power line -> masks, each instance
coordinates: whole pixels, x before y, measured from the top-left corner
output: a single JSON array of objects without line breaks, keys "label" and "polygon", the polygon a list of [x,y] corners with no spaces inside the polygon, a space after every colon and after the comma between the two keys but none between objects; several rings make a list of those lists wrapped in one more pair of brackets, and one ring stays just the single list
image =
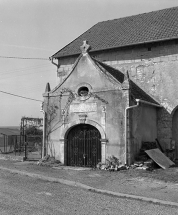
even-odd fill
[{"label": "power line", "polygon": [[39,50],[43,50],[46,51],[44,50],[49,51],[56,51],[52,49],[48,49],[35,47],[21,46],[16,45],[6,44],[2,43],[4,44],[0,44],[2,46],[6,46],[19,48],[32,49]]},{"label": "power line", "polygon": [[[14,74],[10,73],[7,73],[8,78],[7,76],[6,78],[5,75],[6,77],[6,74],[0,74],[0,76],[2,76],[2,79],[1,77],[0,82],[2,80],[8,79],[12,79],[13,77],[13,79],[18,77],[32,75],[30,74],[35,74],[39,75],[41,73],[45,73],[43,72],[49,71],[49,69],[45,69],[41,71],[37,71],[28,73],[18,74],[16,76],[15,72]],[[8,76],[9,75],[9,74],[13,74],[11,76]],[[20,71],[21,73],[24,71]]]},{"label": "power line", "polygon": [[0,58],[4,58],[17,59],[30,60],[48,60],[49,62],[49,59],[47,58],[30,58],[18,57],[4,56],[0,56]]},{"label": "power line", "polygon": [[49,67],[51,65],[47,64],[41,64],[43,65],[39,65],[27,67],[16,68],[12,70],[0,71],[0,75],[4,75],[18,72],[23,72],[29,70],[40,69],[45,67]]},{"label": "power line", "polygon": [[44,101],[39,100],[26,97],[14,94],[6,92],[0,90],[0,92],[6,94],[18,97],[25,99],[36,101],[37,101],[40,102],[38,101],[42,102]]}]

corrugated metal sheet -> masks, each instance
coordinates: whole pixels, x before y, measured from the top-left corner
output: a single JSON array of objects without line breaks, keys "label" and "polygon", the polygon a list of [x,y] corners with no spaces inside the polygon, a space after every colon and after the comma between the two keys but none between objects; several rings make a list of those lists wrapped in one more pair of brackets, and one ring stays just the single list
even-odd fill
[{"label": "corrugated metal sheet", "polygon": [[20,135],[20,130],[19,129],[15,129],[14,127],[14,129],[12,128],[2,127],[4,128],[0,127],[0,134],[7,135],[7,136],[14,135]]},{"label": "corrugated metal sheet", "polygon": [[151,159],[155,161],[161,168],[166,169],[173,165],[175,165],[175,163],[173,162],[167,157],[157,148],[155,149],[147,150],[145,151]]}]

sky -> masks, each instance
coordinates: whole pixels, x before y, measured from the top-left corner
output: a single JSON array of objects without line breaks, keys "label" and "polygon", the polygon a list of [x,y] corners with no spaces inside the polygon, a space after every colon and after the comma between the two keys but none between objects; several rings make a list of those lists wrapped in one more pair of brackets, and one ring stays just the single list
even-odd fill
[{"label": "sky", "polygon": [[[22,117],[35,117],[42,118],[41,103],[47,82],[49,82],[52,90],[57,84],[57,68],[49,61],[49,57],[55,53],[98,22],[153,11],[171,7],[178,6],[178,0],[12,0],[0,0],[0,126],[19,126]],[[35,100],[26,99],[10,95],[5,93],[17,95],[24,97],[30,98]],[[18,59],[20,58],[39,58],[37,59]]]}]

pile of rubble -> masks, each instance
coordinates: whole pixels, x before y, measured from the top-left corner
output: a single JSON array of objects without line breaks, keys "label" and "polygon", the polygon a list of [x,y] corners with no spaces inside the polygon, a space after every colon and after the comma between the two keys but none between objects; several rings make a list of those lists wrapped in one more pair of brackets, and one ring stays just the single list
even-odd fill
[{"label": "pile of rubble", "polygon": [[[160,148],[157,143],[156,141],[154,142],[142,142],[142,145],[138,154],[135,159],[137,161],[141,161],[142,163],[147,161],[148,159],[149,161],[149,156],[147,155],[145,151],[148,150],[154,149],[156,148]],[[161,150],[162,152],[162,147]]]},{"label": "pile of rubble", "polygon": [[[142,145],[140,150],[136,158],[134,159],[136,160],[130,167],[130,168],[135,169],[139,169],[151,171],[155,169],[155,167],[157,167],[156,163],[151,159],[149,157],[145,151],[148,150],[159,148],[160,148],[160,145],[158,141],[154,141],[156,142],[142,142]],[[161,150],[162,152],[162,147]]]},{"label": "pile of rubble", "polygon": [[110,160],[113,160],[118,159],[113,156],[108,159],[107,160],[106,164],[102,164],[101,162],[97,164],[97,169],[111,171],[116,171],[132,169],[138,169],[150,171],[154,170],[155,166],[155,165],[154,161],[150,159],[151,160],[144,161],[146,162],[141,161],[133,162],[135,163],[129,166],[128,165],[124,165],[118,162],[112,161]]},{"label": "pile of rubble", "polygon": [[106,159],[106,164],[98,163],[97,165],[97,169],[104,170],[112,171],[116,171],[132,169],[139,169],[151,171],[155,169],[156,166],[157,168],[157,164],[151,159],[150,158],[145,151],[148,150],[158,148],[160,148],[160,146],[159,142],[155,141],[156,142],[143,142],[140,150],[138,155],[135,160],[134,164],[130,165],[131,166],[123,165],[119,160],[119,159],[114,156],[108,157],[108,159]]},{"label": "pile of rubble", "polygon": [[109,156],[107,160],[106,158],[106,164],[102,164],[101,162],[97,164],[96,168],[102,170],[115,171],[126,170],[130,168],[126,165],[123,165],[119,160],[119,159],[114,156],[110,156],[110,158]]},{"label": "pile of rubble", "polygon": [[154,161],[150,159],[146,161],[141,161],[133,162],[135,163],[131,165],[130,168],[133,169],[139,169],[151,171],[154,170],[156,165]]},{"label": "pile of rubble", "polygon": [[46,155],[45,157],[40,159],[37,163],[37,165],[44,166],[57,166],[61,165],[61,162],[60,161],[55,159],[56,158],[49,156],[51,155]]}]

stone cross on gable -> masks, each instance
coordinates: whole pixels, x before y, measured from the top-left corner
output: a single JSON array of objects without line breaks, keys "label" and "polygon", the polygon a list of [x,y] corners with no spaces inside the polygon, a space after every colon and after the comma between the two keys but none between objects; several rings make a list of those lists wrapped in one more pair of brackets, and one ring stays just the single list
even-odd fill
[{"label": "stone cross on gable", "polygon": [[86,40],[82,42],[84,43],[82,44],[84,45],[80,46],[81,51],[83,52],[81,53],[87,53],[91,47]]}]

